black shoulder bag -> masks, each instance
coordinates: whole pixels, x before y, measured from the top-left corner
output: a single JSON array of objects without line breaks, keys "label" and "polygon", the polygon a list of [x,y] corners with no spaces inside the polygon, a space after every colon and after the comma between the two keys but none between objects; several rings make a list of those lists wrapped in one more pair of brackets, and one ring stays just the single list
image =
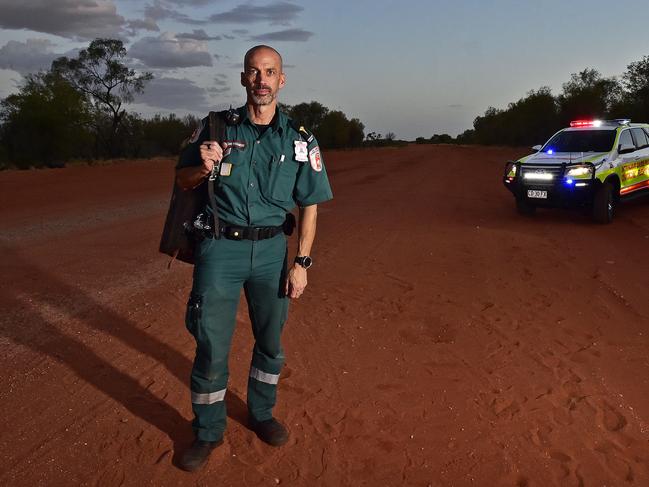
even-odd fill
[{"label": "black shoulder bag", "polygon": [[[168,267],[176,259],[194,265],[194,253],[196,244],[205,237],[219,238],[219,221],[214,196],[214,188],[219,166],[215,164],[209,177],[193,189],[184,190],[177,185],[174,177],[174,182],[170,204],[160,242],[159,251],[172,257]],[[225,133],[225,125],[222,112],[209,112],[209,125],[210,139],[222,143]],[[205,215],[206,203],[211,208],[211,215]]]}]

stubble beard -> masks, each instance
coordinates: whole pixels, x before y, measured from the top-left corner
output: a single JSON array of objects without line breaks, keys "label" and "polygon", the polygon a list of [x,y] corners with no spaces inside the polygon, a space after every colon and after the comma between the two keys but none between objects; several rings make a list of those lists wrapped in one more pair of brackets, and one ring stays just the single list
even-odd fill
[{"label": "stubble beard", "polygon": [[277,93],[272,91],[266,95],[256,95],[251,90],[249,94],[251,100],[254,105],[259,106],[266,106],[272,104],[276,97]]}]

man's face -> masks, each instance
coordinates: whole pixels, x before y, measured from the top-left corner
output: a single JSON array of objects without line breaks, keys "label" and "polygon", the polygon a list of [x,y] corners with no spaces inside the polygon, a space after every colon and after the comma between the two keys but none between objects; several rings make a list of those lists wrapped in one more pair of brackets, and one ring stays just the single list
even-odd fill
[{"label": "man's face", "polygon": [[285,76],[282,70],[280,57],[276,53],[271,50],[262,48],[255,51],[248,59],[241,76],[241,83],[246,89],[248,102],[257,105],[269,105],[276,99],[278,92],[285,85]]}]

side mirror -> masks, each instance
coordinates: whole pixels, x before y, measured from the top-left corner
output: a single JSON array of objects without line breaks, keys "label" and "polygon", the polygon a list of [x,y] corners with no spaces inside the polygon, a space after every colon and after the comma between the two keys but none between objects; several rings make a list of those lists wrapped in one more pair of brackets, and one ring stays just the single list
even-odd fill
[{"label": "side mirror", "polygon": [[532,147],[532,149],[538,152],[539,151],[542,149],[542,145],[536,145]]},{"label": "side mirror", "polygon": [[625,154],[633,152],[636,150],[635,146],[630,144],[620,144],[618,147],[618,153],[621,154]]}]

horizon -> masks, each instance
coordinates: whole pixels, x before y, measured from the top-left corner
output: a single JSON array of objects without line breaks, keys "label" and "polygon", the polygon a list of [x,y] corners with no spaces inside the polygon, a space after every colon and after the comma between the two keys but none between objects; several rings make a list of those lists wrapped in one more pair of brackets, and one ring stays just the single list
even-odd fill
[{"label": "horizon", "polygon": [[398,139],[410,140],[445,133],[456,135],[472,127],[474,118],[483,114],[488,107],[504,108],[530,91],[548,85],[556,96],[571,74],[592,67],[607,77],[622,75],[628,64],[649,55],[649,33],[641,26],[649,7],[637,0],[626,1],[615,10],[634,14],[623,18],[622,34],[590,35],[613,28],[610,3],[580,0],[566,5],[555,0],[529,5],[499,0],[486,4],[473,0],[458,5],[447,1],[377,2],[331,3],[279,1],[249,2],[193,0],[95,0],[84,8],[82,0],[51,0],[45,9],[40,0],[0,0],[0,99],[15,92],[24,74],[48,68],[54,57],[73,54],[98,36],[122,39],[138,71],[151,71],[155,78],[128,109],[149,117],[156,113],[203,116],[211,109],[242,105],[246,96],[238,81],[244,52],[254,44],[270,44],[283,55],[288,82],[278,100],[289,105],[316,100],[332,110],[342,110],[349,118],[358,118],[365,126],[365,132],[394,133]]}]

